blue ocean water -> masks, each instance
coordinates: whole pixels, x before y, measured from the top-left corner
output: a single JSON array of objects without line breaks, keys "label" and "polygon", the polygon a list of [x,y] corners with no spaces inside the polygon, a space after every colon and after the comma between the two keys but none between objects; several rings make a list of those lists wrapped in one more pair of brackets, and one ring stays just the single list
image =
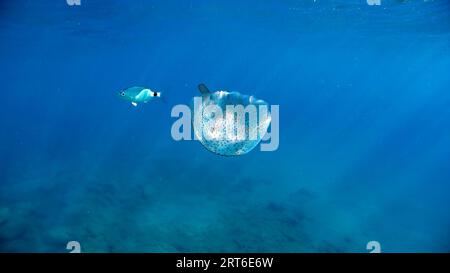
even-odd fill
[{"label": "blue ocean water", "polygon": [[[51,1],[14,0],[0,2],[0,252],[66,252],[67,241],[79,241],[84,252],[366,252],[367,241],[378,241],[383,252],[450,252],[450,76],[450,2],[445,0],[413,1],[381,0],[381,6],[369,6],[365,0],[206,1],[144,0],[124,1],[81,0],[80,6],[69,6],[65,0]],[[213,90],[229,90],[252,94],[280,107],[280,147],[272,152],[253,151],[241,157],[222,157],[209,152],[196,141],[173,141],[170,131],[175,119],[170,116],[172,105],[188,104],[197,91],[199,82],[204,82]],[[162,91],[167,102],[154,101],[134,107],[117,98],[116,92],[135,84]]]}]

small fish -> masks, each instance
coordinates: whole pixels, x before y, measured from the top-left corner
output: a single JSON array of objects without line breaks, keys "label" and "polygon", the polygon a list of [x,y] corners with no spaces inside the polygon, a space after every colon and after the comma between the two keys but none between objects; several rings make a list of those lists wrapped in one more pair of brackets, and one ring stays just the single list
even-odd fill
[{"label": "small fish", "polygon": [[136,107],[139,103],[146,103],[151,100],[158,97],[161,97],[161,92],[156,92],[144,87],[135,86],[133,87],[128,88],[121,90],[118,94],[121,99],[131,102],[132,105]]}]

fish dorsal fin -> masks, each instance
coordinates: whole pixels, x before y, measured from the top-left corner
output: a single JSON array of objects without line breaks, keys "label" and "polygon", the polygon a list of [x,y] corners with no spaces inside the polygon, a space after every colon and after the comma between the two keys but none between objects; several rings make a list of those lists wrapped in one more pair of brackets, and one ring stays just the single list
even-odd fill
[{"label": "fish dorsal fin", "polygon": [[203,95],[207,95],[211,93],[208,88],[207,88],[205,84],[202,83],[198,85],[198,88],[201,94]]}]

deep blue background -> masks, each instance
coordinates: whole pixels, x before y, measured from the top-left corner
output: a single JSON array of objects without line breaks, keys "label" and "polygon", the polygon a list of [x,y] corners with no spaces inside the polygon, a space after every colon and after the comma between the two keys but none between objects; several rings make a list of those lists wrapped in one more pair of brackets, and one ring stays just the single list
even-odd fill
[{"label": "deep blue background", "polygon": [[[366,252],[367,241],[378,240],[385,252],[450,251],[450,125],[450,1],[382,1],[382,6],[368,6],[364,0],[332,1],[317,0],[253,1],[119,1],[81,0],[81,6],[68,6],[64,0],[44,1],[18,0],[0,2],[0,251],[64,252],[67,241],[78,240],[85,252],[261,251],[266,252]],[[243,157],[227,158],[208,153],[197,141],[174,142],[170,134],[172,105],[189,102],[198,92],[195,85],[204,81],[213,90],[220,89],[252,94],[280,107],[280,148],[275,152],[260,152],[258,148]],[[162,92],[168,103],[152,102],[135,108],[116,97],[117,90],[134,85],[143,85]]]}]

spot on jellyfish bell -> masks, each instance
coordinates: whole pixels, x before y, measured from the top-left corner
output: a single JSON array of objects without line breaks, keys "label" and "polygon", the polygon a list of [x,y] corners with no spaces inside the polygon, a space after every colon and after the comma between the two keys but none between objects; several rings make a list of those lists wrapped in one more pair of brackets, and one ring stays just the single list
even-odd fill
[{"label": "spot on jellyfish bell", "polygon": [[237,92],[219,91],[211,92],[204,84],[200,84],[198,88],[202,96],[194,98],[192,122],[195,136],[206,149],[216,154],[224,156],[237,156],[245,154],[249,152],[257,146],[266,133],[271,121],[271,116],[268,103],[253,96],[249,95],[245,95]]}]

